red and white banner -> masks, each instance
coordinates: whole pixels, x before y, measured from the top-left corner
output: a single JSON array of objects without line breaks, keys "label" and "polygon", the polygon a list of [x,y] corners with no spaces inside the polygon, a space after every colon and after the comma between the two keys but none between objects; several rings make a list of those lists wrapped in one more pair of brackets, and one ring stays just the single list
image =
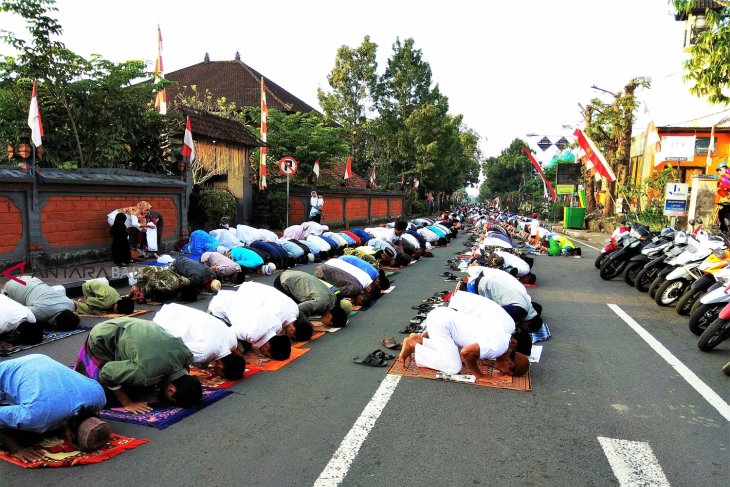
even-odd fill
[{"label": "red and white banner", "polygon": [[194,143],[192,135],[190,119],[188,114],[186,122],[186,128],[184,134],[182,153],[183,158],[185,162],[189,164],[193,162],[195,158],[195,150]]},{"label": "red and white banner", "polygon": [[37,99],[37,81],[34,80],[28,118],[28,125],[31,129],[31,139],[34,145],[38,147],[42,145],[43,127]]},{"label": "red and white banner", "polygon": [[313,172],[316,176],[317,180],[319,179],[320,173],[320,165],[319,160],[316,160],[313,168]]},{"label": "red and white banner", "polygon": [[347,161],[343,178],[346,180],[352,177],[352,163],[351,158],[349,155]]},{"label": "red and white banner", "polygon": [[370,182],[372,186],[375,186],[376,180],[375,165],[373,165],[370,178]]},{"label": "red and white banner", "polygon": [[614,182],[616,178],[608,162],[600,150],[590,138],[580,129],[576,129],[574,134],[577,138],[577,141],[582,150],[585,152],[585,156],[599,174],[604,177],[610,182]]},{"label": "red and white banner", "polygon": [[[268,109],[266,99],[266,92],[264,78],[261,76],[261,139],[266,145],[267,139],[267,127]],[[262,190],[267,188],[267,183],[266,178],[267,174],[266,165],[266,160],[267,148],[265,145],[261,147],[260,158],[260,178],[259,189]]]},{"label": "red and white banner", "polygon": [[[530,150],[523,146],[522,150],[528,157],[543,181],[544,188],[549,188],[550,193],[549,197],[554,201],[558,200],[557,199],[557,195],[554,189],[550,183],[545,177],[544,173],[539,163],[534,157],[530,151]],[[544,194],[547,199],[548,197],[547,190],[544,190]]]},{"label": "red and white banner", "polygon": [[[160,28],[158,24],[158,51],[154,71],[154,78],[156,83],[165,78],[164,75],[162,57],[162,37]],[[155,100],[155,108],[158,109],[160,114],[165,115],[167,111],[167,98],[166,89],[163,89],[157,92]]]}]

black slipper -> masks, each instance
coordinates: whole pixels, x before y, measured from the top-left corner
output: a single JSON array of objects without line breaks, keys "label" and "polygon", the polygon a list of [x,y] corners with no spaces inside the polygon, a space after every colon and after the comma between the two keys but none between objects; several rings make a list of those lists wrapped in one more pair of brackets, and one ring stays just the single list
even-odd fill
[{"label": "black slipper", "polygon": [[357,357],[353,358],[353,363],[363,365],[374,367],[384,367],[388,365],[386,361],[381,358],[376,357],[371,354],[364,358]]},{"label": "black slipper", "polygon": [[388,354],[383,351],[378,349],[378,350],[373,351],[370,355],[374,357],[379,358],[383,360],[391,360],[395,358],[397,356]]}]

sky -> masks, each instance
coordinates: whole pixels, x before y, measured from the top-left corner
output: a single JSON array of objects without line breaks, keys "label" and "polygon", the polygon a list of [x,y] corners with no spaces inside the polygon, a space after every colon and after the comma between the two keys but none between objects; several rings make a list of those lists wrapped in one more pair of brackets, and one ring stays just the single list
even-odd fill
[{"label": "sky", "polygon": [[[238,50],[243,61],[309,104],[317,108],[317,88],[328,89],[327,76],[334,65],[337,49],[344,44],[356,48],[367,34],[378,46],[378,72],[383,73],[395,39],[412,37],[433,71],[432,79],[449,99],[451,114],[463,114],[465,124],[480,134],[484,156],[496,156],[518,136],[533,145],[542,161],[549,159],[555,150],[543,152],[535,144],[544,135],[555,141],[583,122],[578,106],[597,96],[609,102],[610,96],[590,88],[594,85],[616,93],[632,78],[643,75],[652,78],[652,88],[638,92],[636,97],[646,102],[657,125],[670,125],[721,109],[689,95],[683,80],[683,23],[674,20],[669,0],[454,0],[450,1],[372,0],[365,1],[301,0],[232,1],[144,0],[107,1],[58,0],[56,16],[64,30],[62,41],[75,53],[85,56],[95,53],[116,62],[140,58],[153,65],[157,47],[157,24],[162,29],[164,69],[167,73],[202,61],[207,51],[211,60],[232,60]],[[645,127],[648,120],[640,109],[636,128]],[[7,29],[14,22],[0,16],[0,25]]]}]

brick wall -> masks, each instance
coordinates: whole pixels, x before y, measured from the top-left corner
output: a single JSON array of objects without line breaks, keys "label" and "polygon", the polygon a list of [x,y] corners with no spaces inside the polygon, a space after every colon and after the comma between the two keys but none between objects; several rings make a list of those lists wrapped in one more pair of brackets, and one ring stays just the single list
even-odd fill
[{"label": "brick wall", "polygon": [[365,197],[349,197],[346,202],[346,216],[347,220],[363,219],[367,219],[368,215],[368,199]]},{"label": "brick wall", "polygon": [[331,223],[342,222],[343,209],[342,206],[343,202],[341,196],[330,196],[324,195],[323,197],[325,203],[322,216],[322,223],[330,222]]},{"label": "brick wall", "polygon": [[107,220],[107,214],[117,208],[133,206],[142,200],[149,202],[152,206],[152,210],[162,214],[164,223],[163,228],[163,237],[169,237],[177,235],[178,220],[178,210],[172,197],[136,197],[114,196],[50,196],[41,210],[41,231],[49,246],[56,248],[101,245],[110,244],[109,227]]},{"label": "brick wall", "polygon": [[371,213],[372,217],[382,218],[388,216],[388,198],[373,198],[371,202]]},{"label": "brick wall", "polygon": [[303,199],[295,197],[291,197],[289,205],[289,220],[296,223],[301,222],[308,220],[308,209],[305,205]]},{"label": "brick wall", "polygon": [[0,254],[14,252],[18,243],[22,238],[23,234],[22,216],[21,212],[10,198],[4,196],[0,198],[0,228],[2,228],[2,239],[0,239]]},{"label": "brick wall", "polygon": [[403,198],[390,198],[390,216],[402,215],[403,211]]}]

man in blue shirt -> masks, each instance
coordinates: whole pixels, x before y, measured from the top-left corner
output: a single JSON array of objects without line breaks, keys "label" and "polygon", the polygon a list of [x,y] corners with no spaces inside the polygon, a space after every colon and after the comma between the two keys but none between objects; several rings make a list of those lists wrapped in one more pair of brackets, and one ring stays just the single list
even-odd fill
[{"label": "man in blue shirt", "polygon": [[42,454],[33,448],[24,448],[22,444],[34,439],[33,433],[43,433],[56,429],[65,428],[70,441],[83,451],[97,450],[108,441],[110,434],[109,426],[92,416],[105,405],[106,401],[104,390],[99,383],[80,374],[44,355],[32,354],[20,358],[0,362],[0,444],[18,458],[26,462],[43,459]]}]

